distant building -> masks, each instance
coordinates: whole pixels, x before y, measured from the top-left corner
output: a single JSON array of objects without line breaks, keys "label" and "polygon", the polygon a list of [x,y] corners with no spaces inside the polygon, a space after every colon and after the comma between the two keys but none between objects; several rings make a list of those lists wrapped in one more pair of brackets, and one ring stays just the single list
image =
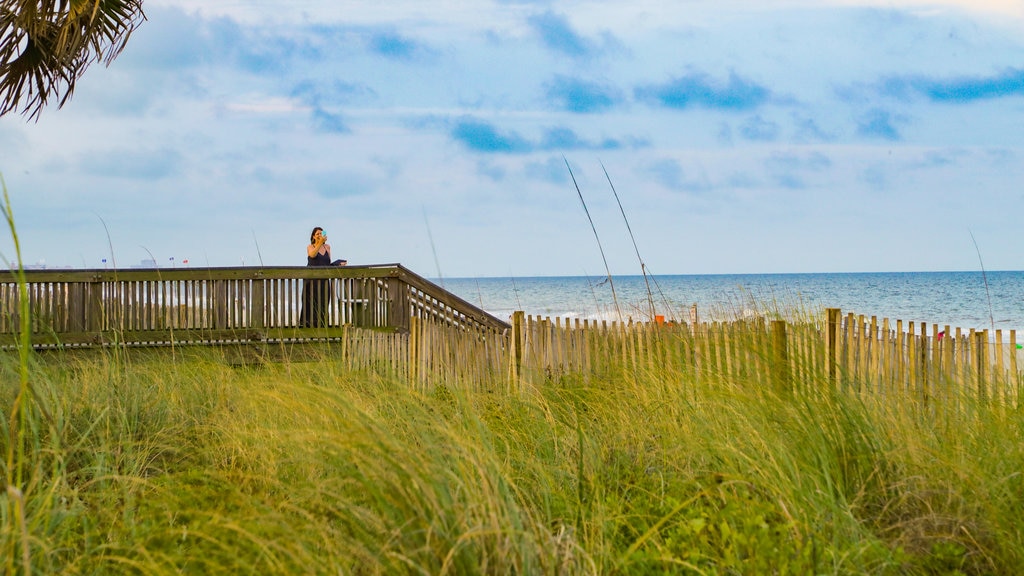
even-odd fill
[{"label": "distant building", "polygon": [[[33,264],[24,264],[23,268],[26,270],[69,269],[73,269],[73,266],[49,266],[44,262],[38,262]],[[10,264],[10,270],[18,270],[18,265],[15,261]]]}]

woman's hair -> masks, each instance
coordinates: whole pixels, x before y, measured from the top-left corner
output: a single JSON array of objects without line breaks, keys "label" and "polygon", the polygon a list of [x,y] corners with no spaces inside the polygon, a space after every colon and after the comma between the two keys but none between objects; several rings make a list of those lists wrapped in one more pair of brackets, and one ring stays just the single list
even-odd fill
[{"label": "woman's hair", "polygon": [[310,244],[314,244],[315,242],[314,238],[317,231],[321,231],[324,229],[321,227],[315,227],[312,231],[310,237]]}]

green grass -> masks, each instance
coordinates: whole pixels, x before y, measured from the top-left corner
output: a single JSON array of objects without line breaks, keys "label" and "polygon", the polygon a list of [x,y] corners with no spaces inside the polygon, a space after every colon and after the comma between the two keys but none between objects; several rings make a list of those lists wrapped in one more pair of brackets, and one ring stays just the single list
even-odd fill
[{"label": "green grass", "polygon": [[[425,392],[369,372],[351,372],[335,359],[232,369],[212,351],[186,350],[175,355],[141,352],[30,356],[27,371],[32,393],[23,427],[5,413],[0,444],[26,447],[22,455],[3,465],[9,489],[0,499],[0,555],[5,573],[120,574],[963,574],[1019,573],[1024,567],[1022,414],[960,397],[957,408],[900,398],[807,395],[781,398],[741,380],[725,386],[691,380],[687,375],[614,365],[602,375],[527,378],[515,393],[474,392],[435,386]],[[19,358],[7,354],[0,363],[0,402],[10,408],[21,390]]]}]

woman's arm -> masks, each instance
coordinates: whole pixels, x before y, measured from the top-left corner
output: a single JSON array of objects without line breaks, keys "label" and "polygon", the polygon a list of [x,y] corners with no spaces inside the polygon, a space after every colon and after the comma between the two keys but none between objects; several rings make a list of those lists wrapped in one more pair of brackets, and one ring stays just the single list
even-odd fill
[{"label": "woman's arm", "polygon": [[[312,258],[316,256],[320,249],[320,247],[324,245],[326,240],[322,237],[318,237],[315,243],[307,246],[307,253],[308,257]],[[328,245],[328,254],[330,250]]]}]

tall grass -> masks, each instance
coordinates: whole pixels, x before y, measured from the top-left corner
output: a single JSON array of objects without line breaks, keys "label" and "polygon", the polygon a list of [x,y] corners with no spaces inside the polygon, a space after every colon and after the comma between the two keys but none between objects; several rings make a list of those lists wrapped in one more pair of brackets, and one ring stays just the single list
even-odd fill
[{"label": "tall grass", "polygon": [[[939,410],[912,400],[809,393],[779,396],[743,380],[715,384],[661,368],[637,371],[624,363],[593,377],[529,375],[516,393],[473,392],[436,386],[427,393],[370,372],[352,372],[328,356],[314,362],[231,368],[213,351],[189,350],[171,367],[164,353],[135,351],[131,362],[118,362],[105,352],[39,358],[29,365],[38,400],[54,418],[53,427],[31,426],[27,434],[23,524],[16,519],[18,500],[9,495],[3,501],[0,539],[8,573],[273,574],[470,574],[807,573],[858,574],[1016,573],[1024,566],[1020,511],[1024,494],[1021,414],[961,397],[958,410]],[[18,394],[16,359],[4,356],[0,394],[7,407]],[[5,450],[15,436],[4,428]]]}]

